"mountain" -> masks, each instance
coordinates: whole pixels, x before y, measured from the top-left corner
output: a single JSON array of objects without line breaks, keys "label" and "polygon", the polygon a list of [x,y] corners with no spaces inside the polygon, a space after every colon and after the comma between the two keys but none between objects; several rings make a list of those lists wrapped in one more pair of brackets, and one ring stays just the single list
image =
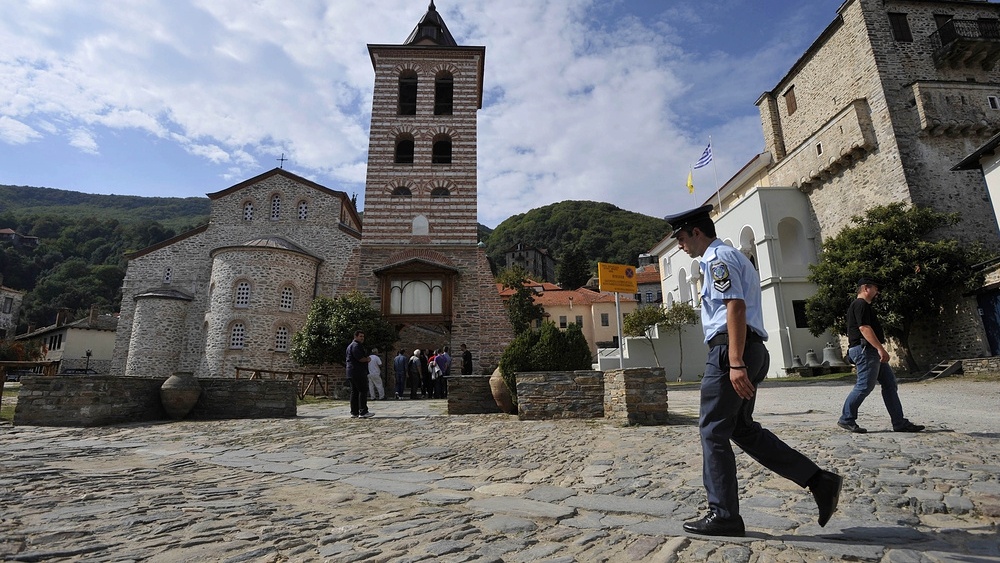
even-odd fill
[{"label": "mountain", "polygon": [[124,223],[157,222],[166,227],[180,230],[207,223],[210,212],[210,200],[206,197],[175,198],[88,194],[60,189],[22,186],[0,185],[0,214],[9,214],[16,218],[44,215],[99,220],[116,219]]},{"label": "mountain", "polygon": [[504,252],[520,242],[533,247],[545,249],[558,261],[564,253],[573,248],[588,258],[595,273],[597,262],[636,265],[639,255],[645,253],[667,234],[667,222],[661,219],[621,209],[609,203],[586,201],[563,201],[513,216],[499,224],[486,241],[486,253],[498,264],[502,265]]}]

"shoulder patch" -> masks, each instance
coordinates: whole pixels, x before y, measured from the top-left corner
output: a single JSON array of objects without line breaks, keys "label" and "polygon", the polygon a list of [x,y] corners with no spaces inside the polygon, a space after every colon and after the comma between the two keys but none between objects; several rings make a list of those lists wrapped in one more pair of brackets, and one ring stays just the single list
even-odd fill
[{"label": "shoulder patch", "polygon": [[729,272],[728,267],[724,262],[720,261],[711,264],[710,267],[711,277],[712,275],[713,286],[717,291],[724,292],[728,291],[732,285]]}]

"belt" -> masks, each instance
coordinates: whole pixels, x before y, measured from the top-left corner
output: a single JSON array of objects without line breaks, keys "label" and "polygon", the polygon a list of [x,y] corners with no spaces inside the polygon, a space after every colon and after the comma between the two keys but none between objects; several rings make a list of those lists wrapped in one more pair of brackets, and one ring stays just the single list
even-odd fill
[{"label": "belt", "polygon": [[[721,345],[728,345],[728,333],[724,332],[719,332],[706,343],[710,348]],[[763,342],[763,338],[749,327],[747,328],[746,339],[746,343],[759,342]]]}]

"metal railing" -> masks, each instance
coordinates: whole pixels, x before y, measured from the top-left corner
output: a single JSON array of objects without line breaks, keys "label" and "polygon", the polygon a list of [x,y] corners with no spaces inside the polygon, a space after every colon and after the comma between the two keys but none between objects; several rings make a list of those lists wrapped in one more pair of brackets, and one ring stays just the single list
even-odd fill
[{"label": "metal railing", "polygon": [[960,39],[979,39],[1000,40],[1000,20],[987,19],[979,20],[969,20],[951,19],[930,36],[937,47],[942,47]]}]

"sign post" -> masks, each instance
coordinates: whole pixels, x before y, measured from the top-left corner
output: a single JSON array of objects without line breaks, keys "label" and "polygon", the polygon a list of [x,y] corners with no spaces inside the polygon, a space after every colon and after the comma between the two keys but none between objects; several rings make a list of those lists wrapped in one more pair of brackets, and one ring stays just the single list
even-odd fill
[{"label": "sign post", "polygon": [[615,292],[615,307],[617,323],[619,362],[619,367],[623,370],[623,351],[622,318],[620,310],[620,304],[619,293],[622,292],[634,294],[638,291],[637,286],[636,270],[634,266],[598,262],[598,270],[599,290]]}]

